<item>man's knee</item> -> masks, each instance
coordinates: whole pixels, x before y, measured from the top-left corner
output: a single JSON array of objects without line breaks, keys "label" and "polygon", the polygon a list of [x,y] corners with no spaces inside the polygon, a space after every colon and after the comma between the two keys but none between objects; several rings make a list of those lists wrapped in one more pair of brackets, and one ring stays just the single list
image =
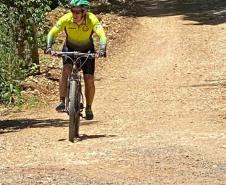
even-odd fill
[{"label": "man's knee", "polygon": [[62,74],[63,76],[67,76],[70,75],[70,74],[72,70],[72,65],[70,64],[65,64],[64,66],[63,64]]},{"label": "man's knee", "polygon": [[86,84],[86,85],[90,86],[94,86],[94,76],[92,75],[84,75],[84,80]]},{"label": "man's knee", "polygon": [[94,82],[94,75],[86,74],[85,73],[84,78],[85,81]]}]

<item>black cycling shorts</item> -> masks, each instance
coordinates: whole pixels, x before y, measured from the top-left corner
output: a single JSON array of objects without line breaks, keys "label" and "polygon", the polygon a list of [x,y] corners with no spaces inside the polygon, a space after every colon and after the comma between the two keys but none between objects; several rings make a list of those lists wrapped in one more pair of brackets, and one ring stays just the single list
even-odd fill
[{"label": "black cycling shorts", "polygon": [[[94,75],[95,69],[95,58],[88,58],[87,60],[82,67],[83,73],[84,75],[88,74],[90,75]],[[92,47],[88,49],[83,51],[70,48],[70,47],[65,44],[64,45],[62,51],[65,52],[69,52],[76,51],[86,53],[89,51],[92,53],[94,53],[94,46],[92,46]],[[72,64],[72,61],[68,58],[64,58],[63,56],[63,65],[68,64]],[[82,56],[81,61],[82,64],[86,59],[85,57],[83,58]]]}]

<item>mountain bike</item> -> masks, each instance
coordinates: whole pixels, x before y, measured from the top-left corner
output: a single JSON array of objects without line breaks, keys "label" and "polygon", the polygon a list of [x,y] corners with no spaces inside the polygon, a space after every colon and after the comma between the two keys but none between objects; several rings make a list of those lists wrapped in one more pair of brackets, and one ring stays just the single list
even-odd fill
[{"label": "mountain bike", "polygon": [[[72,71],[69,77],[68,76],[67,87],[67,95],[65,99],[65,108],[64,112],[66,112],[69,116],[69,141],[74,142],[74,138],[79,138],[80,117],[83,117],[82,114],[84,107],[84,100],[82,91],[81,78],[82,77],[81,72],[82,66],[86,63],[89,58],[94,58],[96,54],[90,52],[86,53],[83,53],[75,51],[73,52],[54,52],[54,55],[60,57],[64,57],[69,58],[72,62],[73,66],[72,67]],[[85,58],[85,61],[80,59]]]}]

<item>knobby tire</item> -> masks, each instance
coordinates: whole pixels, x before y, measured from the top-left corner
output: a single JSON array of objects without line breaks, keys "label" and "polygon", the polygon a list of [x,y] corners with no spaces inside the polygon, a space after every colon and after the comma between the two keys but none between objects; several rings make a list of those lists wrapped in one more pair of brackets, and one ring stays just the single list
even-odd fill
[{"label": "knobby tire", "polygon": [[80,88],[78,82],[74,80],[72,80],[71,82],[70,80],[69,98],[69,141],[73,142],[75,137],[79,137],[79,133],[80,117]]}]

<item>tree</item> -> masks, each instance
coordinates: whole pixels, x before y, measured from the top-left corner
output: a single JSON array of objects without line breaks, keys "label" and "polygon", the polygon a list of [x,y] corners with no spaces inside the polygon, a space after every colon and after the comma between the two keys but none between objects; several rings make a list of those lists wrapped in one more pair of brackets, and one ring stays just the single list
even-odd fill
[{"label": "tree", "polygon": [[[51,1],[47,0],[13,0],[15,1],[9,0],[0,0],[1,4],[0,5],[0,14],[1,20],[0,18],[1,25],[4,24],[8,29],[8,30],[12,32],[13,41],[15,42],[17,50],[16,54],[23,60],[27,61],[27,68],[29,68],[31,64],[35,64],[39,66],[38,44],[38,31],[41,30],[44,24],[43,23],[45,20],[45,13],[50,10],[49,4],[50,6]],[[37,68],[39,72],[39,67]]]},{"label": "tree", "polygon": [[[26,76],[32,72],[31,69],[33,70],[33,65],[39,66],[39,60],[38,50],[39,36],[42,31],[44,25],[43,23],[45,20],[45,13],[50,10],[49,5],[50,1],[46,0],[0,0],[0,65],[0,103],[9,104],[7,103],[14,104],[19,102],[17,101],[21,91],[20,83]],[[35,70],[39,72],[39,67]]]}]

